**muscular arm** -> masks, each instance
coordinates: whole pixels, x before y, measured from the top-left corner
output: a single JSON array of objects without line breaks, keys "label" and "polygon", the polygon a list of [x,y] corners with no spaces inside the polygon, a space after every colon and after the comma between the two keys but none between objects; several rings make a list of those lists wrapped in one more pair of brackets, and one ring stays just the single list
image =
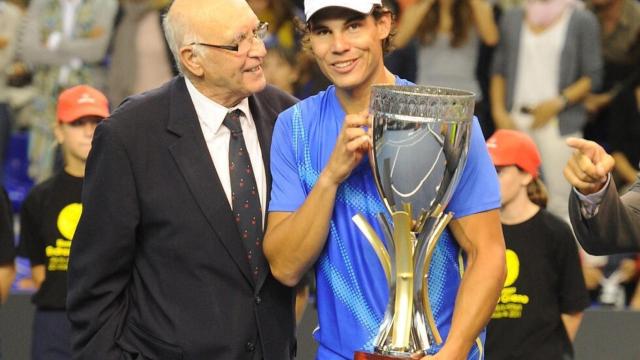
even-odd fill
[{"label": "muscular arm", "polygon": [[469,351],[479,333],[486,324],[495,308],[506,274],[505,247],[499,217],[499,210],[492,210],[463,217],[452,221],[449,227],[458,242],[467,255],[467,266],[456,299],[451,329],[445,345],[435,358],[451,360],[456,359],[466,359]]},{"label": "muscular arm", "polygon": [[321,175],[304,203],[297,211],[292,213],[276,212],[269,214],[267,231],[265,235],[264,246],[264,252],[269,262],[273,276],[281,282],[289,286],[295,286],[314,263],[325,245],[331,216],[333,209],[338,185],[334,183],[325,175]]},{"label": "muscular arm", "polygon": [[269,216],[267,229],[263,245],[263,249],[270,266],[273,276],[285,285],[292,286],[296,285],[317,259],[325,244],[338,186],[349,176],[351,172],[359,163],[369,148],[370,137],[361,126],[368,125],[368,118],[363,115],[349,115],[345,118],[342,130],[337,139],[336,144],[328,163],[322,171],[316,183],[302,205],[294,212],[272,212]]}]

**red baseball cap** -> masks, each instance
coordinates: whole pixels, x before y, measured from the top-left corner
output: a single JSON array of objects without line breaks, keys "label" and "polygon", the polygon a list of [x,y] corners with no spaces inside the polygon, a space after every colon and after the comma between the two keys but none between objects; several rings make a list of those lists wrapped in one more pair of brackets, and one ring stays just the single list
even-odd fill
[{"label": "red baseball cap", "polygon": [[536,145],[528,135],[522,132],[513,130],[499,129],[487,140],[487,148],[490,155],[495,166],[504,166],[515,165],[535,178],[537,178],[539,174],[538,170],[541,163],[541,158]]},{"label": "red baseball cap", "polygon": [[83,117],[88,116],[98,116],[104,118],[110,115],[108,101],[104,94],[95,88],[85,85],[78,85],[65,90],[58,96],[57,111],[57,121],[60,123],[70,123]]}]

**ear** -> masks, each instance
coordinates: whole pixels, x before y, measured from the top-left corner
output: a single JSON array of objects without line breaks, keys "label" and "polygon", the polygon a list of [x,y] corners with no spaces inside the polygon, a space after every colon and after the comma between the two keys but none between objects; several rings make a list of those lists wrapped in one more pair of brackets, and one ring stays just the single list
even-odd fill
[{"label": "ear", "polygon": [[392,16],[390,12],[387,12],[383,14],[381,18],[377,20],[378,36],[380,40],[384,40],[385,39],[390,35],[392,26]]},{"label": "ear", "polygon": [[201,65],[201,61],[202,57],[193,49],[194,45],[189,45],[179,48],[179,56],[181,64],[185,68],[196,77],[200,77],[204,75],[204,70]]},{"label": "ear", "polygon": [[522,172],[521,173],[523,174],[521,184],[525,187],[529,185],[534,180],[532,175],[528,173]]},{"label": "ear", "polygon": [[64,135],[62,127],[63,125],[59,124],[61,123],[56,122],[56,123],[54,126],[54,133],[56,140],[59,144],[63,144],[64,142]]}]

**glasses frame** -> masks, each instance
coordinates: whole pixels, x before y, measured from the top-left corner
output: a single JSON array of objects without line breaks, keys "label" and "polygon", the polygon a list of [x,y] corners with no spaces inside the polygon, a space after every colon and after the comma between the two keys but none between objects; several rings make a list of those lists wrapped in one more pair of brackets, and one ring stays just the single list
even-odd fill
[{"label": "glasses frame", "polygon": [[[245,35],[243,35],[243,38],[237,41],[236,45],[222,45],[212,44],[200,42],[192,42],[187,45],[191,46],[198,45],[208,47],[221,49],[234,52],[239,53],[240,43],[249,38]],[[268,32],[269,22],[259,22],[256,28],[252,31],[253,35],[253,39],[257,39],[264,40]]]}]

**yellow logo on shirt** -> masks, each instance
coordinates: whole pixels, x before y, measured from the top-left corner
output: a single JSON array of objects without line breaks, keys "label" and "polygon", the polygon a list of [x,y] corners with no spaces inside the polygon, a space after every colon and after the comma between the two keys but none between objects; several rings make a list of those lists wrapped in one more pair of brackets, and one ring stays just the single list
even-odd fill
[{"label": "yellow logo on shirt", "polygon": [[528,304],[530,299],[528,295],[518,294],[516,286],[512,286],[518,278],[520,273],[520,263],[518,255],[513,250],[507,249],[506,252],[507,276],[505,280],[504,287],[501,293],[500,299],[492,316],[493,319],[506,318],[521,318],[524,305]]},{"label": "yellow logo on shirt", "polygon": [[59,214],[57,220],[57,226],[64,239],[56,239],[56,246],[46,246],[46,255],[48,258],[48,271],[67,271],[68,267],[68,260],[70,252],[71,243],[79,222],[82,211],[82,205],[79,203],[72,203],[63,208]]}]

